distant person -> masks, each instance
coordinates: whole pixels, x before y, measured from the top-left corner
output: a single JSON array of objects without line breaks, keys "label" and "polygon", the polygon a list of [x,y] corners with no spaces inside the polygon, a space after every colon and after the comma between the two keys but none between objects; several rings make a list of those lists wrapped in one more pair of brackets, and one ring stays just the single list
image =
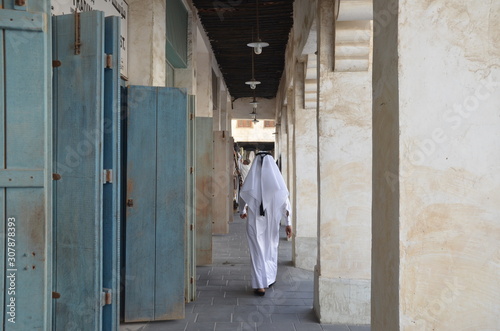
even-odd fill
[{"label": "distant person", "polygon": [[251,162],[248,158],[244,160],[243,161],[240,167],[240,171],[242,179],[242,181],[244,181],[249,171],[251,164]]},{"label": "distant person", "polygon": [[244,202],[240,204],[240,217],[243,219],[247,218],[247,232],[251,261],[252,285],[255,295],[264,296],[266,288],[272,286],[276,281],[280,222],[282,218],[286,217],[286,234],[289,239],[292,235],[289,194],[281,174],[272,156],[266,152],[261,152],[256,155],[239,195]]}]

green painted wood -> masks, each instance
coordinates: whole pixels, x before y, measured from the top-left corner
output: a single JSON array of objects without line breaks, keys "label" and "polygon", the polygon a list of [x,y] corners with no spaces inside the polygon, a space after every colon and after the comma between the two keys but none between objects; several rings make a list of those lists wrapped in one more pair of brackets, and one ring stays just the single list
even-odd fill
[{"label": "green painted wood", "polygon": [[[0,253],[3,279],[0,322],[3,330],[51,330],[51,267],[52,199],[51,177],[52,154],[50,137],[52,133],[50,122],[51,115],[50,98],[51,93],[49,36],[50,22],[36,32],[27,26],[0,23],[0,118]],[[17,16],[34,16],[48,19],[50,10],[48,1],[29,2],[26,7],[12,14],[14,7],[13,1],[4,0],[0,12],[2,19],[9,13]],[[26,184],[32,179],[21,176],[30,170],[37,178],[33,186]],[[29,11],[30,15],[24,15],[24,10]]]},{"label": "green painted wood", "polygon": [[196,100],[194,95],[188,95],[188,150],[187,154],[188,158],[187,162],[189,171],[188,174],[188,182],[187,187],[188,191],[187,196],[187,218],[186,241],[186,259],[185,263],[186,267],[185,294],[186,303],[196,300],[196,208],[195,204],[196,190],[195,162],[196,158],[195,149],[196,132],[195,127],[195,110]]},{"label": "green painted wood", "polygon": [[212,213],[212,209],[213,193],[212,189],[213,167],[213,122],[212,118],[206,117],[196,117],[195,122],[196,138],[195,142],[196,150],[196,162],[195,166],[196,182],[196,253],[197,265],[204,265],[212,263],[212,224],[213,220]]},{"label": "green painted wood", "polygon": [[93,11],[80,13],[81,48],[79,54],[75,54],[74,48],[75,36],[75,14],[53,17],[55,42],[53,57],[62,63],[54,71],[57,83],[54,101],[55,159],[55,172],[61,175],[61,179],[55,182],[54,190],[55,208],[54,220],[55,224],[54,243],[54,291],[60,293],[60,298],[54,301],[55,316],[53,330],[102,330],[102,258],[103,178],[102,174],[103,112],[104,36],[104,16],[102,12]]},{"label": "green painted wood", "polygon": [[156,206],[156,123],[157,91],[154,87],[129,86],[128,90],[127,143],[127,200],[129,204],[126,211],[125,260],[124,280],[125,284],[124,307],[124,321],[129,322],[154,320],[155,296],[155,248]]},{"label": "green painted wood", "polygon": [[179,319],[184,318],[185,246],[185,234],[187,222],[186,214],[187,182],[187,96],[185,91],[177,88],[159,88],[157,102],[157,178],[156,192],[157,196],[156,223],[155,316],[154,320]]},{"label": "green painted wood", "polygon": [[120,99],[120,17],[114,16],[105,18],[105,53],[111,57],[111,66],[104,69],[104,96],[103,153],[103,168],[111,171],[110,181],[104,183],[103,193],[103,288],[111,293],[111,304],[103,305],[102,330],[119,330],[120,286],[120,248],[121,188],[120,180],[121,176],[121,136],[120,123],[121,117],[120,112],[121,108]]}]

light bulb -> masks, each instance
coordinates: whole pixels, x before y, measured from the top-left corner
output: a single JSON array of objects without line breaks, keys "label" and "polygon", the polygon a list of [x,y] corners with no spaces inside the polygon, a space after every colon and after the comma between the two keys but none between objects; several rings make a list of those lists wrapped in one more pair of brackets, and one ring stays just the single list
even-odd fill
[{"label": "light bulb", "polygon": [[254,50],[255,54],[259,55],[260,54],[262,53],[262,48],[261,46],[257,46],[253,48],[255,49]]},{"label": "light bulb", "polygon": [[256,85],[257,84],[253,83],[251,84],[250,85],[251,90],[252,89],[256,89]]}]

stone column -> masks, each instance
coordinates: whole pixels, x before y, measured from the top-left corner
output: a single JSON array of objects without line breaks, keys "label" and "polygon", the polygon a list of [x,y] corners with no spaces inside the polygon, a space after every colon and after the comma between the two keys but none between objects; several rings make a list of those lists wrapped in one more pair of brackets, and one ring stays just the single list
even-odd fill
[{"label": "stone column", "polygon": [[306,62],[297,62],[295,67],[294,88],[294,93],[295,115],[298,119],[295,123],[295,151],[296,155],[295,170],[297,174],[296,179],[295,202],[295,216],[293,250],[293,259],[296,267],[313,271],[317,258],[317,143],[316,116],[316,108],[305,109],[304,86]]},{"label": "stone column", "polygon": [[372,330],[499,330],[500,292],[500,220],[500,115],[500,3],[496,1],[426,1],[374,0],[374,22],[373,103],[374,125],[372,299]]},{"label": "stone column", "polygon": [[369,324],[370,320],[371,196],[371,147],[371,71],[347,72],[334,72],[335,17],[334,11],[335,5],[333,0],[319,0],[317,18],[318,40],[318,131],[319,205],[318,262],[315,272],[315,298],[314,307],[321,323],[346,324]]},{"label": "stone column", "polygon": [[165,1],[155,0],[132,0],[128,1],[129,6],[128,31],[129,44],[128,63],[129,85],[158,86],[166,86],[166,14]]}]

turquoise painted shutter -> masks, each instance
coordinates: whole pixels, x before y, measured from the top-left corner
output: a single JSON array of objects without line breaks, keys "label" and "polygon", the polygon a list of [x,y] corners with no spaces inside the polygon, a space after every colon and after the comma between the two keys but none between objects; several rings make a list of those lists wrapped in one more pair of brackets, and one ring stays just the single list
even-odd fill
[{"label": "turquoise painted shutter", "polygon": [[[102,12],[84,12],[78,15],[67,15],[53,17],[54,39],[54,59],[62,64],[54,70],[54,138],[55,172],[61,176],[54,188],[55,211],[54,228],[54,290],[60,294],[54,305],[55,313],[54,330],[100,330],[102,323],[101,295],[102,291],[102,255],[103,165],[102,154],[103,132],[103,87],[104,57],[104,16]],[[80,30],[80,50],[75,50],[75,31],[77,25]]]},{"label": "turquoise painted shutter", "polygon": [[51,330],[51,272],[52,194],[51,107],[50,103],[51,85],[51,59],[49,46],[50,38],[50,3],[46,1],[27,1],[25,6],[15,6],[13,0],[0,1],[0,95],[0,264],[3,279],[0,321],[3,330]]},{"label": "turquoise painted shutter", "polygon": [[187,180],[187,97],[185,92],[179,89],[131,86],[128,91],[127,146],[127,197],[125,257],[125,306],[124,318],[126,322],[177,319],[184,317],[185,244]]},{"label": "turquoise painted shutter", "polygon": [[119,330],[120,298],[119,292],[120,288],[120,232],[121,210],[120,206],[122,201],[121,192],[121,122],[120,81],[120,17],[105,17],[105,52],[109,60],[104,71],[104,112],[103,135],[104,140],[103,149],[103,165],[106,175],[103,193],[103,287],[111,302],[103,305],[103,330]]}]

